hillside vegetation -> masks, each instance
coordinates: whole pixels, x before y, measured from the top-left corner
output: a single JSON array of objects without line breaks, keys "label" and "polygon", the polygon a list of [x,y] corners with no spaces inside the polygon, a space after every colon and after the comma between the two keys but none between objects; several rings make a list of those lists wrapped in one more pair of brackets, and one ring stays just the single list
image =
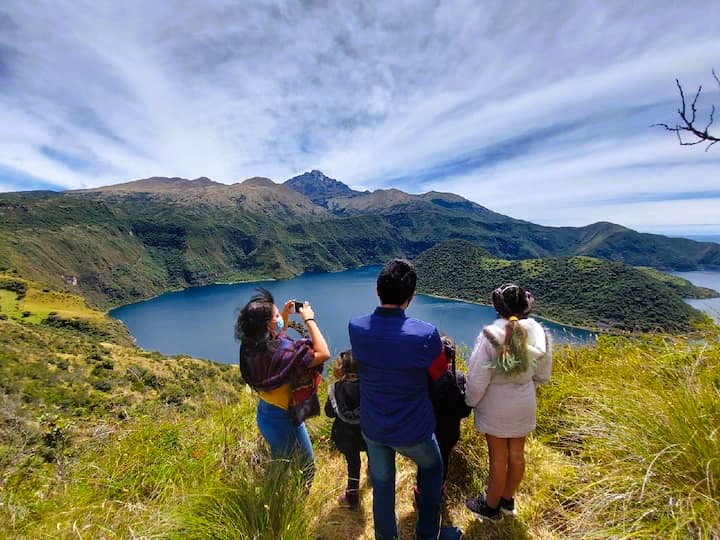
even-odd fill
[{"label": "hillside vegetation", "polygon": [[[257,396],[240,382],[237,366],[151,352],[135,347],[124,326],[97,309],[178,288],[225,280],[286,277],[305,271],[324,271],[382,262],[395,255],[415,256],[424,292],[481,302],[500,281],[516,279],[534,291],[541,315],[589,326],[633,330],[632,336],[600,336],[596,345],[558,348],[551,382],[539,390],[538,428],[527,444],[527,472],[518,497],[519,515],[497,524],[480,523],[466,509],[462,501],[481,492],[487,479],[486,444],[467,419],[451,465],[442,522],[462,527],[468,540],[491,538],[720,538],[720,330],[682,303],[680,296],[712,294],[655,271],[579,255],[596,255],[659,268],[720,267],[720,250],[713,245],[642,235],[609,223],[562,229],[545,228],[503,216],[451,194],[409,195],[398,190],[360,194],[316,175],[281,186],[261,177],[228,187],[208,180],[150,179],[105,189],[63,194],[43,192],[0,195],[0,537],[11,539],[116,538],[342,540],[372,538],[371,490],[363,469],[361,510],[354,512],[337,506],[346,475],[344,459],[329,444],[331,420],[320,416],[307,422],[316,451],[317,473],[309,494],[303,490],[297,470],[283,462],[272,462],[254,423]],[[402,536],[412,537],[415,518],[411,495],[416,470],[399,458],[397,501]],[[642,334],[661,329],[684,335]],[[570,255],[541,261],[525,258]]]},{"label": "hillside vegetation", "polygon": [[650,269],[638,269],[622,263],[587,257],[552,258],[511,261],[493,258],[483,249],[471,243],[462,241],[450,241],[431,248],[419,255],[415,261],[418,274],[418,290],[424,293],[490,304],[490,293],[502,283],[511,282],[517,283],[531,290],[536,300],[535,314],[565,323],[599,330],[636,331],[687,332],[696,324],[705,319],[705,315],[686,304],[681,297],[706,297],[719,294],[709,289],[695,287],[685,280]]},{"label": "hillside vegetation", "polygon": [[[316,453],[318,473],[309,494],[304,494],[295,473],[286,474],[285,465],[271,463],[253,420],[256,396],[240,384],[237,367],[179,356],[168,357],[134,348],[121,327],[77,298],[31,281],[5,275],[0,326],[0,537],[11,539],[63,538],[302,539],[372,539],[371,493],[363,470],[361,510],[355,512],[337,507],[337,498],[344,488],[345,464],[329,443],[330,420],[321,416],[308,422]],[[720,332],[709,325],[698,334],[681,337],[601,337],[594,347],[563,347],[555,352],[553,380],[539,391],[538,427],[527,448],[527,473],[518,497],[519,515],[495,525],[479,522],[464,508],[464,499],[481,491],[487,477],[485,443],[467,419],[451,465],[442,520],[463,528],[467,539],[504,538],[714,538],[720,534],[720,438]],[[411,537],[413,528],[412,487],[415,471],[406,460],[398,460],[398,514],[403,537]],[[47,324],[50,309],[69,324]]]},{"label": "hillside vegetation", "polygon": [[228,186],[203,178],[191,181],[178,178],[153,178],[90,190],[63,193],[35,192],[0,194],[0,270],[15,270],[19,275],[49,284],[57,289],[82,294],[93,306],[105,308],[142,299],[170,290],[223,281],[290,277],[304,272],[331,271],[371,264],[383,264],[389,257],[400,255],[411,258],[442,241],[461,238],[483,247],[495,257],[511,260],[547,257],[586,255],[663,269],[720,268],[720,245],[644,234],[605,222],[578,228],[544,227],[504,216],[453,194],[432,192],[417,196],[394,189],[360,193],[315,171],[278,185],[267,178],[255,178]]}]

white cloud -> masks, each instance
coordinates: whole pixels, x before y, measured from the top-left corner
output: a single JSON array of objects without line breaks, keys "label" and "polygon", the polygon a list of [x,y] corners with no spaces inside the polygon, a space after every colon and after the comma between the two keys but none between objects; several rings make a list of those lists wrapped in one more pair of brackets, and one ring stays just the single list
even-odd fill
[{"label": "white cloud", "polygon": [[8,1],[0,7],[0,170],[11,168],[25,175],[0,179],[0,190],[29,189],[28,176],[66,188],[94,186],[156,175],[211,178],[229,183],[260,174],[281,181],[313,167],[356,187],[453,191],[515,217],[560,225],[612,220],[636,228],[662,218],[668,226],[713,224],[713,200],[632,203],[621,201],[627,195],[711,190],[719,151],[680,147],[669,133],[647,128],[652,122],[673,122],[678,100],[675,76],[689,89],[704,83],[706,104],[720,99],[710,73],[720,48],[716,30],[720,4],[664,0],[555,3],[455,0],[380,4],[272,1],[149,2],[96,0]]}]

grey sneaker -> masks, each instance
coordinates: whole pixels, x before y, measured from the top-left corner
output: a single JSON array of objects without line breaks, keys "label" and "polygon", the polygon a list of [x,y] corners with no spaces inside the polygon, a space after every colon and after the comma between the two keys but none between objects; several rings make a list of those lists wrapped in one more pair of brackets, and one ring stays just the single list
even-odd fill
[{"label": "grey sneaker", "polygon": [[466,499],[466,507],[471,511],[482,519],[494,522],[502,521],[503,516],[499,507],[495,508],[490,507],[487,503],[484,495],[474,498]]}]

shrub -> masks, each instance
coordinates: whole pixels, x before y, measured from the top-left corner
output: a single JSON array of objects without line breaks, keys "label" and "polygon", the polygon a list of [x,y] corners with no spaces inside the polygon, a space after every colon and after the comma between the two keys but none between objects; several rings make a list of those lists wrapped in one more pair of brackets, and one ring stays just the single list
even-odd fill
[{"label": "shrub", "polygon": [[59,358],[55,360],[55,364],[58,369],[66,371],[67,370],[69,366],[69,362],[67,359],[63,358]]},{"label": "shrub", "polygon": [[141,388],[146,386],[155,389],[160,389],[163,385],[163,381],[153,372],[141,366],[140,366],[134,364],[128,367],[126,376],[134,385],[139,384]]},{"label": "shrub", "polygon": [[99,365],[94,365],[90,372],[90,375],[95,376],[99,376],[103,375],[104,371],[104,369]]},{"label": "shrub", "polygon": [[41,452],[42,458],[49,462],[55,461],[64,451],[68,443],[68,426],[62,423],[57,416],[44,414],[38,420],[43,429],[41,436],[42,447]]},{"label": "shrub", "polygon": [[87,359],[88,363],[98,361],[102,361],[103,357],[99,351],[95,351],[88,355]]},{"label": "shrub", "polygon": [[107,379],[99,379],[93,382],[93,387],[100,391],[105,392],[110,392],[112,388],[112,382]]},{"label": "shrub", "polygon": [[181,387],[175,384],[167,384],[160,394],[159,399],[164,403],[168,405],[182,405],[185,398],[185,394]]}]

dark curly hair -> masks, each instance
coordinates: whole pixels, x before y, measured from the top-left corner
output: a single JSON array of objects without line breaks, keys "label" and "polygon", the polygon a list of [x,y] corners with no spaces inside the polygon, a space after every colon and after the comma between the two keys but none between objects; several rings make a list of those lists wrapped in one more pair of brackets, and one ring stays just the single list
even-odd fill
[{"label": "dark curly hair", "polygon": [[269,343],[271,339],[267,327],[268,322],[272,319],[274,300],[273,295],[267,290],[260,287],[241,310],[235,325],[235,338],[241,342],[239,357],[239,361],[241,374],[245,380],[248,372],[246,360],[250,354],[269,351],[270,349]]},{"label": "dark curly hair", "polygon": [[267,324],[272,318],[272,310],[274,303],[274,296],[266,289],[262,288],[258,288],[257,292],[253,295],[247,303],[241,310],[235,325],[235,338],[242,341],[246,340],[257,341],[264,339],[268,335]]}]

